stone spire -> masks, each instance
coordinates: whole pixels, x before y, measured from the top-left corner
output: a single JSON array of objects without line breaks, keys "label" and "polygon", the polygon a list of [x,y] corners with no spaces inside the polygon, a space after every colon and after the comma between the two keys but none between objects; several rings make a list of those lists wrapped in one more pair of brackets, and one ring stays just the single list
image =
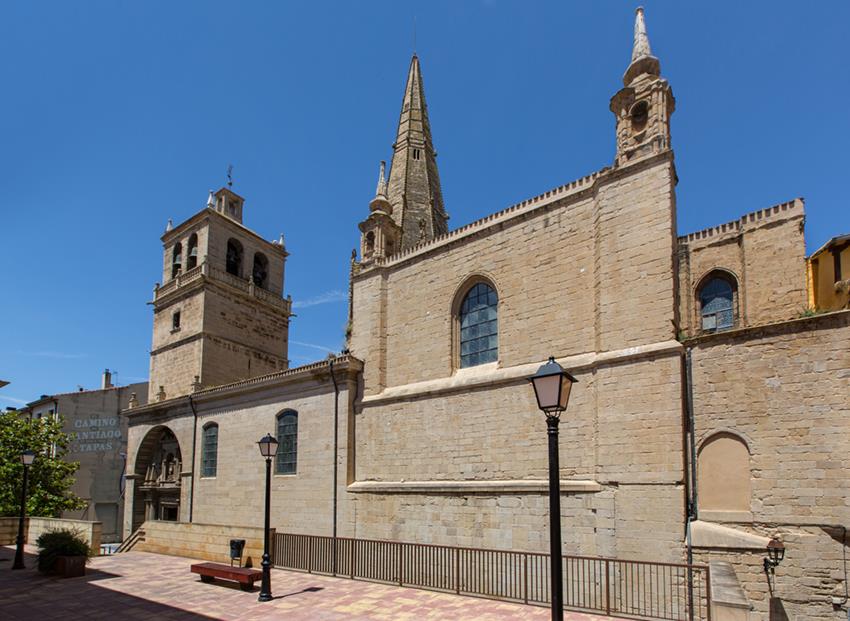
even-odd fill
[{"label": "stone spire", "polygon": [[648,74],[656,76],[660,76],[660,63],[659,59],[652,55],[650,44],[646,28],[643,7],[637,7],[636,12],[634,31],[634,37],[633,50],[631,58],[631,62],[623,77],[624,85],[628,86],[635,78],[643,74]]},{"label": "stone spire", "polygon": [[381,211],[388,215],[392,214],[393,210],[392,206],[387,197],[387,183],[385,179],[385,172],[386,162],[382,160],[380,163],[379,179],[377,184],[375,196],[370,203],[370,212]]},{"label": "stone spire", "polygon": [[419,60],[415,53],[412,58],[402,104],[387,190],[387,196],[393,208],[392,218],[402,230],[401,250],[432,239],[447,232],[447,216],[444,209],[435,152],[432,139]]},{"label": "stone spire", "polygon": [[387,196],[387,184],[385,178],[385,174],[386,162],[382,160],[380,163],[379,178],[376,189],[376,196]]}]

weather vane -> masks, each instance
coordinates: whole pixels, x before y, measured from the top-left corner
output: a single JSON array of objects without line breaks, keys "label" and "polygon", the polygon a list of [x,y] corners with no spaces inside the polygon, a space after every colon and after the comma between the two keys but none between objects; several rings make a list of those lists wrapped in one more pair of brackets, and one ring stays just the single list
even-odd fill
[{"label": "weather vane", "polygon": [[233,165],[229,164],[227,168],[227,184],[229,188],[232,188],[233,181],[232,179],[232,175]]}]

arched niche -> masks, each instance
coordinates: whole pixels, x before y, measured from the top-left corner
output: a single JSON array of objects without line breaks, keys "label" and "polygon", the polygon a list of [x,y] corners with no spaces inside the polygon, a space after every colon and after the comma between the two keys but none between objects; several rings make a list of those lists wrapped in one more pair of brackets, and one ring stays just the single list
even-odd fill
[{"label": "arched niche", "polygon": [[134,490],[133,507],[133,531],[147,520],[179,521],[180,511],[181,474],[183,466],[182,451],[176,436],[172,430],[165,426],[160,425],[152,428],[145,436],[139,446],[133,467],[133,471],[137,478]]},{"label": "arched niche", "polygon": [[701,516],[704,511],[709,519],[712,512],[732,516],[744,513],[748,514],[751,510],[751,478],[749,449],[743,438],[727,430],[713,434],[703,441],[698,452],[698,506]]}]

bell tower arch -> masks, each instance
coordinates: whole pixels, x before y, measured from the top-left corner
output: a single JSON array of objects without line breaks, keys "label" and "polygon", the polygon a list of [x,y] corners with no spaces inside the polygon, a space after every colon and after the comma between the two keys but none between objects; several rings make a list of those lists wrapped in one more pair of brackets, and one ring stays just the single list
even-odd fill
[{"label": "bell tower arch", "polygon": [[639,7],[636,12],[633,50],[630,64],[623,77],[624,87],[611,99],[610,108],[616,119],[616,132],[617,146],[615,166],[619,167],[671,148],[670,135],[670,117],[675,109],[675,100],[668,82],[660,74],[660,60],[652,54],[645,23],[643,7]]}]

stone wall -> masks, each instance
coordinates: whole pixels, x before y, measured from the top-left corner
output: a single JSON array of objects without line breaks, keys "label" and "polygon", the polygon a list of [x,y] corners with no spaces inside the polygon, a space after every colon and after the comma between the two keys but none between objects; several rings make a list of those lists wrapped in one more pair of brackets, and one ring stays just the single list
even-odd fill
[{"label": "stone wall", "polygon": [[[567,552],[679,561],[684,508],[680,345],[675,338],[674,173],[669,152],[614,171],[607,171],[539,198],[539,206],[517,206],[358,273],[354,276],[352,352],[365,360],[364,395],[356,416],[356,481],[371,491],[355,494],[356,536],[479,547],[547,550],[545,494],[499,490],[512,481],[545,482],[548,468],[545,423],[526,380],[550,354],[578,378],[568,411],[562,416],[560,454],[564,494],[564,533]],[[456,310],[471,284],[481,277],[491,281],[499,294],[499,362],[458,370]],[[464,494],[463,483],[476,482],[478,489]]]},{"label": "stone wall", "polygon": [[675,338],[674,227],[673,170],[668,153],[620,171],[602,173],[584,189],[488,225],[461,230],[354,277],[352,353],[367,362],[366,395],[388,387],[452,375],[458,368],[455,310],[475,277],[487,277],[499,293],[499,366],[505,368],[545,359],[547,355],[565,356],[591,351],[606,351]]},{"label": "stone wall", "polygon": [[[157,521],[148,521],[143,524],[144,537],[133,547],[134,551],[150,552],[230,564],[230,539],[245,539],[242,561],[243,566],[260,568],[264,546],[264,531],[262,527],[240,526],[233,522],[226,525],[195,523],[184,523]],[[273,547],[274,535],[273,528],[270,536]]]},{"label": "stone wall", "polygon": [[0,517],[0,545],[14,545],[16,541],[19,523],[19,518],[15,517]]},{"label": "stone wall", "polygon": [[[263,514],[265,463],[259,454],[256,442],[267,433],[277,436],[277,415],[287,408],[298,412],[298,439],[297,472],[293,475],[272,474],[272,523],[278,530],[311,534],[329,535],[333,532],[334,418],[335,395],[327,361],[302,368],[195,393],[193,403],[198,414],[194,468],[192,462],[194,416],[188,399],[179,399],[131,411],[128,450],[130,456],[129,469],[137,477],[144,474],[147,464],[143,463],[145,452],[139,449],[147,437],[165,427],[173,432],[179,444],[183,462],[180,521],[207,524],[238,524],[254,527],[262,526]],[[339,388],[338,407],[338,451],[336,460],[339,506],[338,523],[340,535],[352,532],[344,491],[349,478],[350,399],[354,385],[346,359],[339,358],[335,372]],[[201,477],[202,430],[209,422],[218,424],[217,472],[213,477]],[[128,533],[144,519],[138,507],[144,503],[143,481],[134,477],[128,482],[127,493],[136,509],[135,516],[125,515],[125,527]]]},{"label": "stone wall", "polygon": [[736,313],[736,327],[743,327],[791,319],[799,316],[807,306],[805,247],[803,236],[804,206],[802,198],[744,215],[738,220],[690,234],[679,238],[679,307],[681,329],[685,335],[693,336],[702,332],[700,317],[699,288],[712,271],[721,270],[727,273],[737,282]]},{"label": "stone wall", "polygon": [[[198,336],[171,348],[153,351],[150,360],[150,379],[148,393],[148,401],[155,402],[162,386],[168,399],[190,392],[195,376],[200,375],[200,363],[202,356],[202,339]],[[170,313],[162,310],[164,316],[163,321],[170,321]]]},{"label": "stone wall", "polygon": [[[99,554],[101,541],[101,523],[89,521],[59,518],[29,517],[25,519],[24,531],[26,544],[35,546],[38,538],[42,533],[52,530],[68,529],[78,532],[90,546],[93,555]],[[12,545],[16,544],[19,522],[19,517],[0,517],[0,545]]]},{"label": "stone wall", "polygon": [[843,570],[843,529],[850,521],[847,499],[850,495],[844,457],[850,450],[850,438],[846,433],[850,404],[847,399],[850,382],[850,353],[846,347],[850,336],[850,312],[843,311],[766,327],[707,336],[687,343],[692,347],[694,404],[698,445],[720,432],[737,434],[748,444],[752,482],[751,518],[715,513],[711,518],[743,531],[782,538],[786,546],[785,559],[776,570],[775,584],[769,585],[761,565],[764,553],[717,549],[702,552],[698,560],[729,560],[755,608],[755,619],[767,619],[771,605],[783,608],[789,619],[845,619],[847,612],[832,608],[831,596],[844,596],[845,577]]}]

